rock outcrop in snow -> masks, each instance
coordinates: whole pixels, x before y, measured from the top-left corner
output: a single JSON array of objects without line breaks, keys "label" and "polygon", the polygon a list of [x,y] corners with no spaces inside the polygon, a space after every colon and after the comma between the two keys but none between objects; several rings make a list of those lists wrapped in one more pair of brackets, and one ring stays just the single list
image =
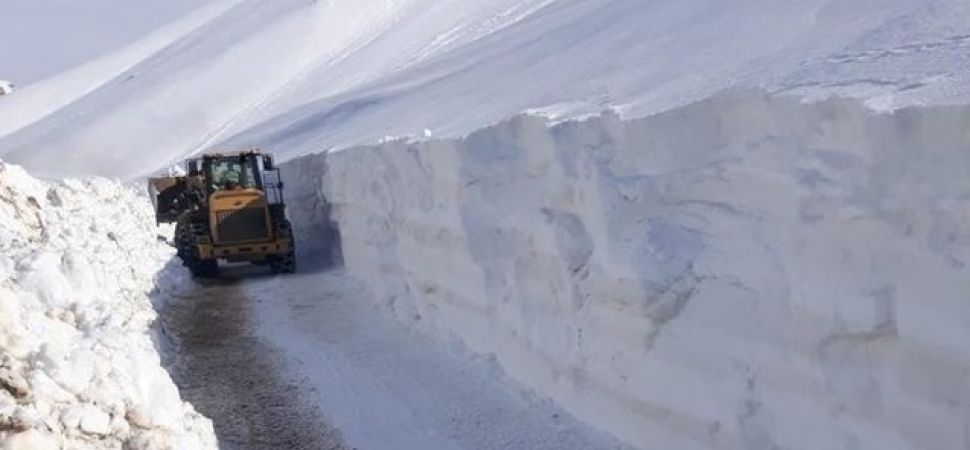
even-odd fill
[{"label": "rock outcrop in snow", "polygon": [[[307,194],[294,199],[294,211],[325,205],[339,227],[346,267],[376,288],[380,303],[402,320],[436,334],[457,338],[477,352],[493,354],[511,376],[553,399],[580,418],[646,448],[704,449],[872,449],[963,448],[970,444],[970,302],[970,152],[970,107],[934,107],[878,114],[849,99],[810,104],[752,94],[725,95],[651,117],[626,122],[613,114],[551,126],[542,118],[519,117],[458,140],[389,143],[299,159],[286,168]],[[306,227],[300,241],[314,241],[313,231]]]},{"label": "rock outcrop in snow", "polygon": [[151,302],[165,299],[153,294],[155,274],[173,254],[154,240],[154,217],[149,203],[129,189],[105,179],[73,180],[51,183],[35,180],[20,168],[0,162],[0,448],[7,450],[104,449],[208,449],[217,447],[211,423],[181,401],[178,390],[162,367],[156,344],[163,345],[153,326],[156,315]]}]

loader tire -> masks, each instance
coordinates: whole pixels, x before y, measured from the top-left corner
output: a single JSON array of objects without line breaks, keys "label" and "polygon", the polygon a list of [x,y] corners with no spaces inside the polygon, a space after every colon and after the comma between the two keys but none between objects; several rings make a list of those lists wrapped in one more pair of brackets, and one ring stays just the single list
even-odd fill
[{"label": "loader tire", "polygon": [[285,225],[279,232],[283,232],[287,234],[290,241],[290,248],[286,253],[269,258],[269,261],[271,269],[274,274],[291,274],[296,272],[296,265],[295,242],[293,238],[293,234],[288,222]]},{"label": "loader tire", "polygon": [[184,265],[194,277],[214,277],[218,275],[219,271],[217,260],[203,260],[198,253],[197,239],[191,231],[191,220],[187,218],[182,218],[178,223],[176,227],[176,239],[177,253]]}]

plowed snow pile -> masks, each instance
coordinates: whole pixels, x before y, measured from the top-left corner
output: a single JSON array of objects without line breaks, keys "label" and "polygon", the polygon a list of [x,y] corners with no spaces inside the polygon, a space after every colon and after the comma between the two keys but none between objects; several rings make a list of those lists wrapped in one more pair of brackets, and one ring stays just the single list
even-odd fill
[{"label": "plowed snow pile", "polygon": [[[970,268],[970,109],[963,107],[915,108],[877,115],[852,99],[809,104],[751,94],[718,97],[655,116],[629,121],[610,115],[552,126],[541,118],[521,117],[456,140],[387,143],[296,160],[287,167],[297,222],[319,226],[326,217],[325,198],[340,229],[347,268],[378,291],[378,303],[409,324],[441,336],[456,338],[478,352],[494,355],[510,375],[560,403],[576,416],[648,449],[959,449],[970,445]],[[302,226],[302,243],[316,242],[315,229]]]},{"label": "plowed snow pile", "polygon": [[172,254],[152,240],[154,221],[149,204],[132,191],[116,183],[102,179],[76,180],[48,183],[34,179],[19,167],[0,162],[0,448],[7,450],[106,449],[193,449],[216,448],[212,425],[180,400],[178,390],[162,367],[158,351],[153,340],[155,312],[152,306],[153,277]]}]

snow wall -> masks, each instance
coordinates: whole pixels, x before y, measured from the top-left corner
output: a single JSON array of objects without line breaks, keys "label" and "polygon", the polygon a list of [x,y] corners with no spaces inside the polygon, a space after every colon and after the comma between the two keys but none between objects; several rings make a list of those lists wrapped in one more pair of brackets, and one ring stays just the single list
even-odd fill
[{"label": "snow wall", "polygon": [[154,307],[174,297],[156,288],[156,277],[181,277],[182,284],[189,282],[186,276],[161,272],[175,252],[154,240],[156,229],[150,200],[117,183],[103,179],[72,180],[50,183],[34,179],[19,167],[0,162],[0,450],[112,449],[141,450],[197,450],[218,448],[212,424],[180,399],[179,391],[162,365],[168,342],[157,327]]},{"label": "snow wall", "polygon": [[388,143],[298,159],[286,165],[295,189],[294,212],[304,208],[316,217],[298,216],[302,244],[313,246],[328,214],[339,229],[346,268],[369,282],[389,312],[426,332],[462,342],[473,351],[493,355],[511,377],[562,405],[577,417],[646,449],[962,449],[970,445],[970,194],[970,108],[934,107],[875,114],[855,101],[839,99],[810,104],[753,93],[730,93],[659,115],[626,121],[613,114],[553,125],[538,117],[521,116],[458,140]]}]

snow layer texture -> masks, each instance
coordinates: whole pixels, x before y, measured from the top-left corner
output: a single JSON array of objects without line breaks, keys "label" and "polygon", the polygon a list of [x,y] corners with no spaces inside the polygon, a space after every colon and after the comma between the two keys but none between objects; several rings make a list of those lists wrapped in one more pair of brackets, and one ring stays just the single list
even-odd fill
[{"label": "snow layer texture", "polygon": [[211,423],[181,401],[176,387],[162,367],[155,340],[163,344],[153,324],[156,317],[152,302],[155,274],[173,255],[154,240],[154,218],[148,201],[118,183],[102,179],[76,180],[48,183],[31,178],[22,168],[0,162],[0,448],[6,450],[111,449],[215,449],[216,445]]},{"label": "snow layer texture", "polygon": [[970,102],[970,3],[965,0],[653,0],[329,0],[221,0],[113,54],[24,90],[0,107],[0,155],[44,175],[89,174],[136,177],[213,146],[261,146],[288,157],[359,144],[372,144],[385,136],[416,136],[428,128],[440,137],[460,136],[527,110],[557,118],[582,117],[612,106],[626,117],[638,117],[698,101],[732,86],[818,97],[836,94],[864,98],[873,109],[891,109],[911,105]]},{"label": "snow layer texture", "polygon": [[[613,114],[550,126],[543,118],[519,117],[457,140],[399,141],[295,160],[285,170],[317,192],[295,200],[295,211],[327,203],[340,230],[346,267],[378,290],[378,302],[403,321],[437,335],[456,338],[477,352],[494,355],[509,375],[561,404],[574,415],[646,449],[962,449],[970,445],[970,302],[970,153],[970,109],[963,107],[916,108],[876,114],[854,99],[808,103],[744,92],[721,96],[640,120],[625,121]],[[309,231],[300,240],[315,240]]]}]

